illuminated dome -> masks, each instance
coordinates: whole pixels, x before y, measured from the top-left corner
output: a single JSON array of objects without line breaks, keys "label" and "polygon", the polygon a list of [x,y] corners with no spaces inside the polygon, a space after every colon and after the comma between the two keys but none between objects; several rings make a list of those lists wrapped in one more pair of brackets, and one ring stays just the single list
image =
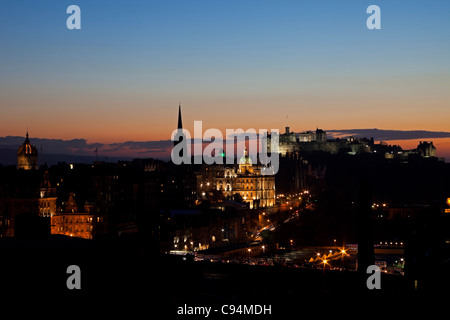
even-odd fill
[{"label": "illuminated dome", "polygon": [[244,149],[244,153],[243,155],[240,159],[239,164],[242,165],[252,165],[252,162],[250,156],[248,155],[247,148]]},{"label": "illuminated dome", "polygon": [[31,144],[30,140],[29,139],[28,131],[27,130],[26,137],[26,138],[24,142],[19,148],[17,152],[17,159],[18,165],[16,166],[20,169],[29,170],[34,170],[38,169],[37,161],[38,155],[37,148]]}]

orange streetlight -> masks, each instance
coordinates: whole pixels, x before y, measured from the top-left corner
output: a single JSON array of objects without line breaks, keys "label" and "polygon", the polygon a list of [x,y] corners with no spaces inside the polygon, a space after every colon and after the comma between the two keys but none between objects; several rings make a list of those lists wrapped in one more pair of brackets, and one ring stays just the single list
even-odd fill
[{"label": "orange streetlight", "polygon": [[326,267],[327,263],[328,265],[328,260],[325,259],[322,261],[323,265],[323,271],[325,271]]},{"label": "orange streetlight", "polygon": [[344,249],[345,248],[341,249],[341,267],[343,267],[343,263],[344,255],[346,254],[346,250]]}]

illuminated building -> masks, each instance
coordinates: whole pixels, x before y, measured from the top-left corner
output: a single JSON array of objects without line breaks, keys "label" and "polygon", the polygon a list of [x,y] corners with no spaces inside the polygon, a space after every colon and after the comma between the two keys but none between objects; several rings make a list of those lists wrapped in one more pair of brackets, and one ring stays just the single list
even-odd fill
[{"label": "illuminated building", "polygon": [[44,173],[44,178],[42,183],[41,183],[39,195],[39,216],[44,217],[50,217],[55,215],[57,211],[57,203],[56,188],[52,187],[52,186],[49,180],[49,175],[48,171]]},{"label": "illuminated building", "polygon": [[[299,153],[303,155],[313,152],[319,151],[333,154],[337,154],[341,152],[345,152],[349,154],[367,153],[371,151],[370,147],[371,143],[368,139],[356,139],[352,137],[345,139],[337,139],[333,140],[327,139],[327,135],[326,132],[318,128],[314,131],[308,131],[295,133],[290,130],[290,126],[285,128],[285,133],[279,135],[279,152],[282,157],[290,153]],[[270,142],[271,136],[269,133],[268,140],[269,138],[268,145],[270,152]]]},{"label": "illuminated building", "polygon": [[436,157],[436,149],[432,142],[422,141],[421,140],[417,148],[417,150],[418,154],[423,157]]},{"label": "illuminated building", "polygon": [[299,133],[299,142],[317,142],[324,143],[327,141],[326,132],[325,132],[321,129],[317,128],[315,132],[311,131],[308,131]]},{"label": "illuminated building", "polygon": [[[326,132],[318,128],[314,131],[308,131],[295,133],[287,126],[284,133],[279,135],[279,151],[281,158],[290,153],[298,153],[302,158],[317,152],[331,154],[346,154],[351,155],[368,154],[372,154],[376,156],[382,156],[387,159],[398,159],[401,161],[408,161],[410,156],[415,157],[431,158],[436,157],[436,148],[431,141],[421,141],[417,148],[409,150],[403,150],[399,145],[389,145],[382,141],[375,143],[374,138],[369,139],[365,138],[359,138],[350,136],[345,138],[328,139]],[[271,136],[269,133],[267,141],[269,153],[271,144]]]},{"label": "illuminated building", "polygon": [[87,204],[84,205],[84,212],[78,212],[78,206],[74,198],[74,194],[71,193],[68,200],[65,205],[65,209],[57,213],[51,217],[51,234],[59,234],[88,239],[92,239],[94,220],[93,205]]},{"label": "illuminated building", "polygon": [[242,197],[243,201],[249,204],[250,209],[262,207],[275,206],[275,176],[271,175],[261,175],[262,166],[253,164],[251,159],[245,148],[244,154],[240,159],[238,168],[229,166],[216,173],[213,183],[217,190],[222,192],[225,197],[231,198],[238,193]]},{"label": "illuminated building", "polygon": [[34,170],[38,169],[37,158],[38,160],[38,155],[37,148],[31,144],[29,138],[28,132],[27,130],[26,137],[26,138],[24,142],[19,148],[17,152],[17,165],[18,169],[30,170]]}]

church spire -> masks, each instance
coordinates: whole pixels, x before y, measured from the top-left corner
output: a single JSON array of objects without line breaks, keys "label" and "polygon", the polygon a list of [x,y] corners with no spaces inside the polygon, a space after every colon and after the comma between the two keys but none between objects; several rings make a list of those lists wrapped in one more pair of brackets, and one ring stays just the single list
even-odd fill
[{"label": "church spire", "polygon": [[28,127],[26,133],[26,138],[24,143],[26,144],[30,144],[29,136]]},{"label": "church spire", "polygon": [[179,107],[178,122],[178,129],[182,129],[183,127],[182,128],[182,123],[181,108],[181,103],[179,103]]},{"label": "church spire", "polygon": [[[174,144],[174,147],[178,145],[184,139],[186,139],[186,136],[184,135],[182,123],[181,108],[181,103],[179,103],[178,122],[178,124]],[[181,156],[183,156],[183,150],[181,150],[180,153]]]}]

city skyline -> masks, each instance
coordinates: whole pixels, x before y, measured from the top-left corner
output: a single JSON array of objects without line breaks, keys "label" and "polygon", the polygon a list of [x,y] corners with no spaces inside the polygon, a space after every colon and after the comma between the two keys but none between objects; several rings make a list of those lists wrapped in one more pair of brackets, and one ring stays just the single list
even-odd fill
[{"label": "city skyline", "polygon": [[[96,158],[98,159],[114,161],[121,159],[125,160],[135,158],[154,158],[164,160],[169,160],[173,142],[170,140],[129,141],[109,144],[96,142],[90,142],[85,139],[76,139],[68,140],[52,138],[41,138],[30,136],[31,140],[37,147],[40,153],[39,162],[41,164],[48,162],[52,163],[58,160],[57,156],[64,157],[58,159],[71,162],[83,161],[81,162],[89,161]],[[349,137],[360,138],[374,138],[375,142],[384,142],[390,145],[395,145],[399,146],[404,150],[415,149],[421,141],[432,141],[436,148],[436,157],[445,158],[446,163],[450,161],[450,150],[449,146],[450,138],[450,132],[412,131],[369,129],[349,129],[347,130],[324,130],[327,132],[329,139],[340,139]],[[15,163],[15,152],[18,145],[22,144],[24,136],[7,136],[5,137],[0,137],[0,149],[3,150],[4,156],[0,158],[0,163],[8,165]],[[291,127],[289,131],[299,133],[309,131],[305,130],[298,131]],[[193,143],[198,143],[199,139],[195,139]],[[11,152],[8,154],[4,153],[7,149]],[[241,152],[236,150],[238,156]],[[281,129],[279,133],[285,133]],[[204,147],[207,143],[208,142],[204,142]]]}]

